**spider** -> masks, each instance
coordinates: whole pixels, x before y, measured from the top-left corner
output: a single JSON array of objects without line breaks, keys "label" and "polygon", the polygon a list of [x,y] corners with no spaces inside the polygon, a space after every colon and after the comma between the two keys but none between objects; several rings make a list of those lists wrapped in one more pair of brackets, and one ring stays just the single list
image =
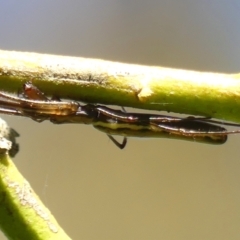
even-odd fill
[{"label": "spider", "polygon": [[[15,96],[0,92],[0,113],[28,117],[38,122],[48,120],[55,124],[72,123],[90,124],[97,129],[106,133],[116,146],[123,150],[127,143],[127,137],[154,137],[158,138],[163,137],[167,138],[180,139],[198,142],[217,144],[222,144],[226,142],[228,134],[240,133],[240,130],[228,131],[224,128],[213,123],[235,126],[239,126],[238,124],[226,123],[205,118],[198,118],[192,117],[182,118],[155,114],[143,113],[129,113],[124,111],[112,109],[101,105],[87,104],[83,105],[75,101],[62,101],[48,98],[35,86],[30,82],[26,82],[23,86],[23,91],[22,96]],[[112,135],[118,135],[123,136],[123,140],[120,144]]]}]

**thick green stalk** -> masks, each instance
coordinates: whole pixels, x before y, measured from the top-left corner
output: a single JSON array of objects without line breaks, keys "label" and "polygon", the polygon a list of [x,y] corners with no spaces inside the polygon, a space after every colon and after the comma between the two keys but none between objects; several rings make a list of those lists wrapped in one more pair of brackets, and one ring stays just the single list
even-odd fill
[{"label": "thick green stalk", "polygon": [[30,80],[46,94],[62,98],[66,98],[86,102],[125,106],[153,110],[162,110],[172,112],[183,113],[193,115],[200,115],[232,121],[240,123],[240,74],[228,74],[210,73],[182,70],[159,67],[154,67],[120,63],[100,60],[72,57],[57,56],[42,54],[7,51],[0,51],[0,90],[14,92],[18,92],[21,88],[23,83]]}]

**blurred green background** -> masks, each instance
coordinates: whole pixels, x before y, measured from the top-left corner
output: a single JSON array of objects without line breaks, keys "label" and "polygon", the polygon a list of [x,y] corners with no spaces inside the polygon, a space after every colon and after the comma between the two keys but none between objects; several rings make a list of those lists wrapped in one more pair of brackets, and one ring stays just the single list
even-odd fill
[{"label": "blurred green background", "polygon": [[[74,239],[95,240],[159,239],[172,240],[240,239],[240,136],[230,136],[228,142],[221,146],[214,146],[173,140],[159,139],[140,140],[131,138],[125,150],[118,150],[107,137],[90,126],[78,125],[57,126],[46,122],[40,124],[28,119],[4,116],[8,123],[20,133],[21,150],[14,160],[19,169],[68,234]],[[116,0],[46,1],[10,1],[0,2],[0,49],[13,50],[87,57],[131,63],[162,66],[195,70],[233,73],[240,72],[240,2],[236,0],[194,0],[130,1]],[[1,240],[6,238],[1,234]]]}]

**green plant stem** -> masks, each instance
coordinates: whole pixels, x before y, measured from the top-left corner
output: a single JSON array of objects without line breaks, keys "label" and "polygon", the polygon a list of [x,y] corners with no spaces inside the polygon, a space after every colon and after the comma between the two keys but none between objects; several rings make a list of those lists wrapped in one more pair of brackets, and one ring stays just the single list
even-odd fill
[{"label": "green plant stem", "polygon": [[21,88],[23,83],[30,80],[46,94],[62,98],[67,98],[84,102],[124,106],[146,109],[182,113],[193,115],[199,115],[232,121],[240,124],[240,74],[229,74],[209,73],[174,69],[159,67],[154,67],[120,63],[100,60],[72,57],[56,56],[44,54],[8,51],[0,51],[0,90],[14,92],[18,92]]},{"label": "green plant stem", "polygon": [[45,207],[31,188],[29,184],[18,171],[8,155],[1,155],[0,159],[0,227],[1,229],[9,239],[40,240],[50,239],[53,240],[71,240],[60,227],[48,209]]}]

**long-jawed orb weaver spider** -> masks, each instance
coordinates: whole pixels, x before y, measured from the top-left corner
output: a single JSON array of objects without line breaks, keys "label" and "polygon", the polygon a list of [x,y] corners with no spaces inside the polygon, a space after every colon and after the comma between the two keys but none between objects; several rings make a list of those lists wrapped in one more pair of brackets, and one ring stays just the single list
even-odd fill
[{"label": "long-jawed orb weaver spider", "polygon": [[[224,123],[206,118],[196,118],[192,117],[182,118],[155,114],[139,113],[128,113],[120,110],[116,110],[100,105],[89,104],[83,105],[75,101],[68,101],[50,100],[36,87],[30,82],[26,82],[23,87],[23,97],[15,96],[0,92],[0,113],[29,117],[36,121],[40,122],[48,120],[55,124],[72,123],[91,124],[97,129],[106,133],[111,140],[122,150],[127,144],[127,137],[147,137],[179,139],[214,144],[222,144],[226,142],[228,134],[240,133],[240,130],[228,131],[224,128],[213,123],[235,126],[239,126],[238,124]],[[112,135],[119,135],[124,137],[123,142],[119,143]]]}]

